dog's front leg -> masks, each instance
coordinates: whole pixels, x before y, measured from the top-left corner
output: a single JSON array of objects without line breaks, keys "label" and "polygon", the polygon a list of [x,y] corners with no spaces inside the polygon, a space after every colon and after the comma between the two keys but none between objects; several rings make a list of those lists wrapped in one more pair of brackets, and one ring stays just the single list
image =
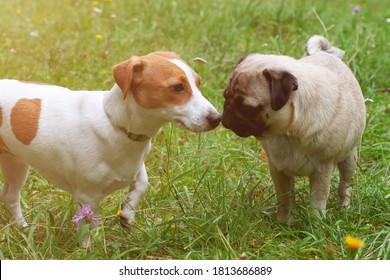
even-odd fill
[{"label": "dog's front leg", "polygon": [[294,189],[294,176],[289,176],[277,170],[275,166],[269,161],[269,167],[272,179],[274,183],[277,199],[277,220],[284,222],[290,222],[294,219],[291,213],[291,209],[293,205]]},{"label": "dog's front leg", "polygon": [[326,212],[326,206],[330,191],[331,186],[330,182],[333,168],[332,166],[326,166],[320,170],[322,172],[316,172],[309,176],[310,184],[310,191],[311,209],[312,213],[318,217],[325,216]]},{"label": "dog's front leg", "polygon": [[120,216],[121,220],[121,223],[125,228],[130,229],[130,225],[135,218],[135,210],[141,200],[146,192],[148,183],[148,178],[145,166],[145,164],[143,164],[140,170],[136,176],[130,187],[130,189],[127,197],[121,206],[122,212]]}]

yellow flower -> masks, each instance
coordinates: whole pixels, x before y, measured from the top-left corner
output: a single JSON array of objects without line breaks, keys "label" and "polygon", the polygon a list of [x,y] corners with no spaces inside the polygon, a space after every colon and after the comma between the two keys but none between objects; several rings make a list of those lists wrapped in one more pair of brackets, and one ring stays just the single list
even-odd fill
[{"label": "yellow flower", "polygon": [[364,241],[361,239],[350,236],[346,236],[348,237],[345,237],[345,242],[348,248],[349,248],[353,251],[355,251],[359,249],[364,247],[365,245]]},{"label": "yellow flower", "polygon": [[99,2],[97,1],[92,1],[92,5],[94,6],[98,6],[99,4]]},{"label": "yellow flower", "polygon": [[123,212],[121,209],[118,209],[117,214],[117,216],[121,216]]},{"label": "yellow flower", "polygon": [[103,35],[99,34],[96,34],[95,37],[97,40],[102,40],[103,39]]}]

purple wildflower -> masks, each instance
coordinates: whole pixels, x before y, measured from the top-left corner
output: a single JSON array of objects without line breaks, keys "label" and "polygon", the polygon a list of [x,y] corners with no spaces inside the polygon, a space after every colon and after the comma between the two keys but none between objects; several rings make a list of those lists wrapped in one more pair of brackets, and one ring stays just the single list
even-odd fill
[{"label": "purple wildflower", "polygon": [[357,14],[358,13],[361,11],[361,7],[358,5],[357,5],[353,7],[353,12]]},{"label": "purple wildflower", "polygon": [[93,211],[90,205],[84,205],[72,219],[72,222],[78,224],[84,219],[88,222],[93,224],[95,227],[97,224],[98,216]]}]

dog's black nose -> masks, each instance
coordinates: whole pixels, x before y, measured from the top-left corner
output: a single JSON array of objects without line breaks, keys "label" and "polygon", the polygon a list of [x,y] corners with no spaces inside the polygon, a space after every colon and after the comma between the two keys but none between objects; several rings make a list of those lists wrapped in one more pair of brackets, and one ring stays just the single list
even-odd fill
[{"label": "dog's black nose", "polygon": [[221,121],[221,115],[219,113],[213,112],[211,113],[207,116],[207,119],[210,125],[214,128],[218,126]]}]

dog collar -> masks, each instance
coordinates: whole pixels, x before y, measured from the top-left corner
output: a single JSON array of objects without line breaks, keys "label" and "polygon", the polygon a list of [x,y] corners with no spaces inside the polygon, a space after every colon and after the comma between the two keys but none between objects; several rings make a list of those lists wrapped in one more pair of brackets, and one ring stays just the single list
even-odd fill
[{"label": "dog collar", "polygon": [[131,132],[128,132],[125,128],[121,127],[119,127],[121,131],[125,133],[129,139],[135,141],[140,142],[144,142],[150,139],[151,137],[141,134],[135,134]]}]

